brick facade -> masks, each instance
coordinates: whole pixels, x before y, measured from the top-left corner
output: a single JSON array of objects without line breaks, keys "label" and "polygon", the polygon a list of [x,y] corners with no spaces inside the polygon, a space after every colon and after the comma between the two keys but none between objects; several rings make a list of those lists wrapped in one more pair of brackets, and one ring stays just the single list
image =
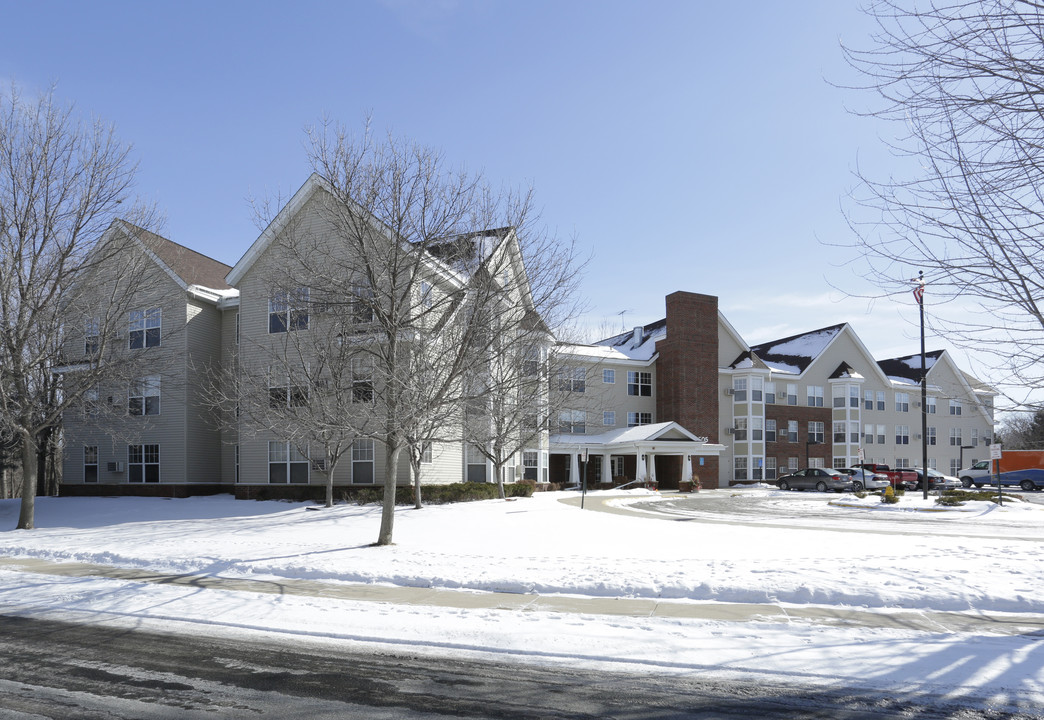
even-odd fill
[{"label": "brick facade", "polygon": [[[833,462],[831,438],[832,422],[832,413],[830,408],[787,405],[767,405],[765,416],[767,420],[777,420],[777,441],[765,443],[765,456],[777,458],[777,471],[779,475],[785,474],[789,457],[798,457],[798,468],[807,467],[806,458],[819,458],[823,459],[825,467],[831,467]],[[823,422],[824,426],[824,443],[805,447],[808,440],[808,423],[813,421]],[[794,443],[787,441],[787,423],[792,420],[798,421],[798,440]]]},{"label": "brick facade", "polygon": [[[656,376],[656,417],[658,422],[675,421],[697,436],[707,437],[710,443],[718,443],[719,379],[718,354],[718,299],[714,296],[678,291],[666,297],[666,338],[658,343],[656,349],[659,354]],[[719,461],[717,457],[707,457],[701,467],[695,458],[693,469],[707,488],[718,487]]]}]

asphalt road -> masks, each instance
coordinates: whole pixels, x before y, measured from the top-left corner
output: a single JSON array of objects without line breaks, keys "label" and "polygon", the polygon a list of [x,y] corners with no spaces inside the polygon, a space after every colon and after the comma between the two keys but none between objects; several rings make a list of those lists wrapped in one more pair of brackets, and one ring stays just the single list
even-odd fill
[{"label": "asphalt road", "polygon": [[0,615],[0,719],[51,718],[97,720],[192,718],[311,718],[421,719],[453,717],[510,719],[591,718],[619,720],[829,718],[841,720],[880,720],[897,717],[921,720],[1031,718],[988,709],[961,708],[936,697],[903,697],[805,690],[799,687],[706,682],[695,676],[669,678],[418,657],[350,654],[330,645],[229,640],[159,634]]}]

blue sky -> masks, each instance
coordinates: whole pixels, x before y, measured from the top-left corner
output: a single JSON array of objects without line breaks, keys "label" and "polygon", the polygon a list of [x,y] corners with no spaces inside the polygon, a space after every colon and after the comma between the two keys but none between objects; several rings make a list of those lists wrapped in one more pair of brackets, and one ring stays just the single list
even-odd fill
[{"label": "blue sky", "polygon": [[[664,317],[663,296],[678,289],[718,295],[725,315],[750,344],[848,320],[878,359],[917,352],[914,302],[847,300],[831,284],[862,295],[871,290],[849,266],[854,254],[822,244],[852,238],[841,210],[857,165],[889,171],[881,138],[894,130],[847,112],[873,99],[829,84],[852,79],[838,44],[868,45],[871,28],[854,3],[829,0],[722,2],[494,2],[482,0],[387,0],[383,2],[0,2],[0,81],[14,80],[29,94],[56,82],[58,98],[113,122],[140,162],[139,192],[166,213],[165,235],[232,265],[257,236],[246,198],[296,190],[307,176],[303,129],[325,115],[358,128],[368,112],[376,126],[442,149],[449,160],[484,172],[494,184],[534,185],[547,224],[561,235],[573,235],[593,257],[583,284],[591,309],[586,324],[630,327]],[[929,350],[946,344],[929,339]]]}]

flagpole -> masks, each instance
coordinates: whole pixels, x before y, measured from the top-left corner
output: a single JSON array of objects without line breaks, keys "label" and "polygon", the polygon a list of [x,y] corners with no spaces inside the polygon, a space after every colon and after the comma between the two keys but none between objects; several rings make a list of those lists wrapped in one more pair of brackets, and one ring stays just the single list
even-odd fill
[{"label": "flagpole", "polygon": [[924,304],[923,299],[925,282],[922,269],[918,278],[919,285],[915,292],[915,296],[918,300],[920,319],[921,384],[921,429],[922,451],[922,481],[923,499],[927,501],[929,488],[928,459],[927,414],[927,391],[925,337]]}]

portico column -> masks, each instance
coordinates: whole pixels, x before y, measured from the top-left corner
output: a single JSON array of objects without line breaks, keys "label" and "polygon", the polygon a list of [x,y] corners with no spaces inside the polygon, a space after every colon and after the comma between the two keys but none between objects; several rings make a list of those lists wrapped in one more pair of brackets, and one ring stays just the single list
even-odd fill
[{"label": "portico column", "polygon": [[683,455],[682,472],[681,482],[692,482],[692,456],[685,454],[687,455]]},{"label": "portico column", "polygon": [[580,485],[580,475],[579,471],[580,459],[581,456],[578,453],[574,452],[570,454],[570,485]]},{"label": "portico column", "polygon": [[612,475],[611,455],[603,452],[602,457],[602,482],[606,484],[611,484],[613,480]]},{"label": "portico column", "polygon": [[645,462],[645,458],[641,451],[636,452],[636,480],[642,482],[646,481],[647,474],[647,470]]},{"label": "portico column", "polygon": [[647,461],[648,465],[648,477],[650,482],[656,483],[655,462],[655,458],[654,454],[650,452],[646,454]]}]

